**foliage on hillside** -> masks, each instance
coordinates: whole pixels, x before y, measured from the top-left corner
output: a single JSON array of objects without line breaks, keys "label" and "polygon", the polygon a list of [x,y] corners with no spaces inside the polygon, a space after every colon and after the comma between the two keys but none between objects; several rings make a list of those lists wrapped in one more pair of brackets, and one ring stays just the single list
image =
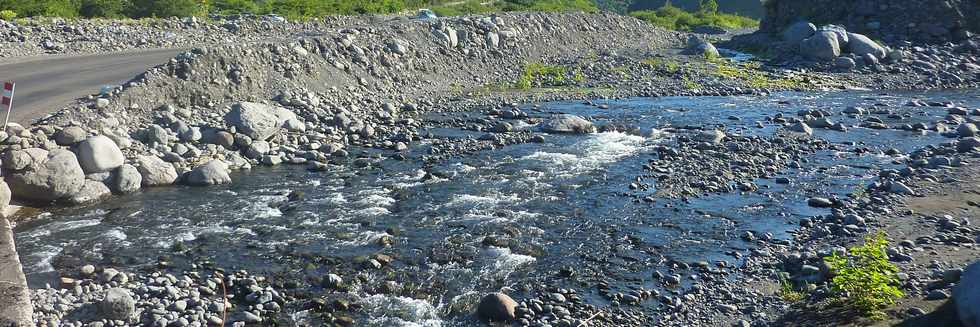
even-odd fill
[{"label": "foliage on hillside", "polygon": [[468,0],[461,3],[453,0],[29,0],[0,0],[0,10],[9,10],[21,17],[38,16],[46,16],[72,18],[77,17],[141,18],[148,17],[173,17],[200,16],[208,14],[235,14],[242,13],[265,14],[277,14],[295,19],[337,15],[375,14],[393,14],[432,6],[440,15],[454,15],[500,11],[593,11],[598,10],[593,0],[500,0],[492,1]]},{"label": "foliage on hillside", "polygon": [[669,3],[655,10],[644,10],[631,12],[630,15],[648,22],[655,25],[674,30],[690,31],[694,26],[709,26],[720,27],[726,29],[734,29],[756,27],[760,24],[758,21],[750,18],[731,14],[722,13],[718,12],[718,4],[713,0],[702,0],[699,9],[694,12],[689,12],[674,6]]}]

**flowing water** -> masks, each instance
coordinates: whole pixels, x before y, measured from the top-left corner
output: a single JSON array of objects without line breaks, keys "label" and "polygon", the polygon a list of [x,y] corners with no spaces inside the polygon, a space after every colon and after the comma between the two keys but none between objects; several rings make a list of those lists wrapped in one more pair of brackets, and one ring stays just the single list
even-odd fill
[{"label": "flowing water", "polygon": [[[806,198],[815,195],[844,195],[870,182],[880,168],[898,167],[893,156],[824,151],[814,154],[799,168],[780,172],[794,182],[782,185],[760,178],[761,191],[712,195],[688,200],[657,199],[654,203],[639,201],[628,188],[659,144],[670,144],[671,134],[651,133],[668,126],[720,126],[730,134],[771,136],[777,126],[755,127],[755,122],[778,113],[791,116],[803,109],[825,109],[836,113],[851,105],[889,109],[892,115],[880,116],[888,123],[930,122],[946,115],[946,108],[903,106],[911,99],[952,101],[976,108],[980,103],[978,90],[906,93],[839,92],[802,94],[792,93],[761,97],[695,97],[642,98],[606,102],[608,110],[575,102],[545,103],[528,111],[533,117],[558,112],[587,116],[598,124],[613,123],[638,127],[642,134],[548,135],[545,143],[516,145],[469,155],[424,168],[416,159],[427,150],[426,142],[412,149],[407,160],[379,160],[373,169],[338,168],[325,172],[309,172],[299,167],[261,168],[233,175],[234,185],[206,188],[172,187],[152,189],[88,207],[53,210],[17,227],[16,236],[25,269],[35,287],[50,281],[56,268],[88,263],[134,269],[154,267],[160,256],[168,256],[177,269],[206,258],[218,267],[292,276],[320,276],[339,269],[361,270],[359,263],[377,252],[394,256],[389,275],[365,273],[367,281],[349,291],[358,295],[363,323],[370,325],[468,325],[475,322],[464,308],[485,292],[508,288],[519,299],[526,286],[544,284],[578,289],[587,302],[602,306],[608,303],[592,291],[554,276],[576,272],[582,278],[608,281],[612,289],[658,288],[650,274],[669,260],[738,262],[733,252],[744,252],[752,246],[740,240],[740,232],[771,233],[775,239],[788,239],[800,219],[827,212],[806,206]],[[854,128],[845,133],[816,129],[815,137],[856,146],[907,151],[948,140],[938,134]],[[417,296],[377,294],[374,285],[389,279],[417,286]],[[480,134],[450,129],[432,129],[437,137],[476,137]],[[290,191],[305,191],[305,198],[281,209]],[[855,125],[859,121],[835,115],[833,119]],[[177,246],[188,251],[178,256],[173,251]]]}]

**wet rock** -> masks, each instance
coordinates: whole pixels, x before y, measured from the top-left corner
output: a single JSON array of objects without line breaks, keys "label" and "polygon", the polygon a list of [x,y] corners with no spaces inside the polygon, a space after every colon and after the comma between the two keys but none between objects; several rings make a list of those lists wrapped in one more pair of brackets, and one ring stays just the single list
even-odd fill
[{"label": "wet rock", "polygon": [[501,293],[492,293],[483,297],[479,303],[477,313],[482,319],[497,322],[508,322],[513,320],[516,318],[515,311],[517,304],[512,298],[505,294]]},{"label": "wet rock", "polygon": [[980,292],[976,291],[980,289],[980,260],[971,264],[964,269],[961,275],[959,283],[952,289],[952,296],[960,322],[966,327],[980,327]]},{"label": "wet rock", "polygon": [[141,184],[144,186],[152,186],[171,185],[177,180],[178,176],[177,172],[173,165],[155,156],[139,156],[136,161],[137,163],[137,169],[141,177]]},{"label": "wet rock", "polygon": [[836,68],[848,70],[852,69],[856,67],[856,63],[853,58],[843,57],[839,57],[834,61],[834,65]]},{"label": "wet rock", "polygon": [[788,127],[788,130],[792,132],[804,134],[810,136],[812,136],[813,132],[812,128],[808,125],[802,122],[798,122]]},{"label": "wet rock", "polygon": [[107,289],[105,297],[99,304],[99,310],[105,317],[114,320],[121,320],[125,321],[129,320],[135,311],[135,306],[136,302],[128,290],[121,288],[112,288],[108,290]]},{"label": "wet rock", "polygon": [[116,168],[120,166],[124,163],[125,158],[117,145],[109,137],[99,135],[91,137],[79,143],[77,150],[78,155],[77,160],[85,173],[92,173],[105,172]]},{"label": "wet rock", "polygon": [[11,155],[19,161],[16,165],[23,165],[25,160],[30,162],[20,170],[4,172],[12,193],[14,197],[34,201],[49,202],[75,194],[82,188],[85,180],[85,175],[74,154],[69,151],[57,149],[50,151],[34,148],[33,149],[19,150],[13,151],[21,153]]},{"label": "wet rock", "polygon": [[834,204],[830,199],[818,197],[815,197],[808,199],[807,204],[812,207],[821,208],[829,208],[834,206]]},{"label": "wet rock", "polygon": [[971,152],[976,151],[980,151],[980,137],[969,137],[971,138],[966,138],[958,140],[957,143],[956,148],[958,152],[963,153]]},{"label": "wet rock", "polygon": [[141,188],[142,182],[142,176],[138,169],[131,165],[125,164],[117,168],[113,173],[113,177],[111,181],[110,188],[113,192],[122,194],[136,192]]},{"label": "wet rock", "polygon": [[703,131],[698,133],[696,137],[697,141],[715,144],[719,144],[726,138],[726,134],[719,130],[712,130],[708,131]]},{"label": "wet rock", "polygon": [[542,130],[549,133],[567,133],[578,134],[595,133],[597,130],[593,124],[587,120],[579,116],[565,114],[561,114],[550,118],[541,124]]},{"label": "wet rock", "polygon": [[914,195],[915,193],[913,189],[903,183],[899,182],[892,182],[889,188],[890,192],[898,194],[909,195]]},{"label": "wet rock", "polygon": [[978,136],[978,129],[976,125],[972,123],[963,123],[958,126],[956,130],[960,138]]},{"label": "wet rock", "polygon": [[203,186],[223,184],[227,184],[232,182],[229,173],[230,173],[225,163],[217,160],[211,160],[209,162],[199,166],[190,171],[186,176],[184,181],[186,185],[197,186]]}]

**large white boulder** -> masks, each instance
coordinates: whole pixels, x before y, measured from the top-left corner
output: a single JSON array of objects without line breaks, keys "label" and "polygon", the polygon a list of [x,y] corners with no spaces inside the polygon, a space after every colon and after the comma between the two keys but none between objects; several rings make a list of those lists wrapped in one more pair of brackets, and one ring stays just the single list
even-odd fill
[{"label": "large white boulder", "polygon": [[815,59],[827,61],[833,60],[839,56],[841,52],[836,33],[829,31],[823,31],[816,33],[810,37],[805,39],[800,42],[800,53],[808,57]]},{"label": "large white boulder", "polygon": [[124,163],[125,157],[115,142],[111,139],[105,136],[100,135],[91,137],[79,143],[77,149],[78,161],[84,172],[88,174],[93,173],[107,172],[120,166]]},{"label": "large white boulder", "polygon": [[290,111],[286,109],[258,103],[244,102],[233,104],[231,111],[225,117],[226,122],[236,127],[237,131],[246,135],[255,140],[266,140],[280,131],[286,122],[292,119],[296,119],[296,115]]},{"label": "large white boulder", "polygon": [[[17,150],[8,153],[5,157],[19,158],[17,165],[21,166],[19,170],[5,171],[5,179],[9,186],[14,197],[31,201],[50,202],[76,194],[82,187],[85,180],[85,174],[75,156],[71,151],[57,149],[50,151],[36,148]],[[27,161],[25,165],[23,161]]]},{"label": "large white boulder", "polygon": [[859,56],[862,56],[866,54],[871,54],[880,59],[884,59],[887,53],[886,49],[871,39],[861,34],[853,33],[848,33],[849,42],[848,43],[848,51]]},{"label": "large white boulder", "polygon": [[171,185],[177,180],[178,174],[173,164],[167,162],[156,156],[139,156],[136,161],[138,171],[141,176],[141,184],[148,187],[153,186]]},{"label": "large white boulder", "polygon": [[131,165],[125,164],[114,170],[112,178],[110,182],[110,188],[113,192],[123,194],[136,192],[141,188],[142,182],[142,177],[138,169]]},{"label": "large white boulder", "polygon": [[566,114],[562,114],[553,117],[543,122],[540,127],[544,132],[553,133],[575,133],[579,134],[592,133],[596,133],[596,127],[589,121],[579,116]]},{"label": "large white boulder", "polygon": [[226,164],[218,160],[212,160],[207,163],[197,167],[186,174],[184,182],[188,185],[195,186],[203,186],[232,183],[229,173],[229,170]]}]

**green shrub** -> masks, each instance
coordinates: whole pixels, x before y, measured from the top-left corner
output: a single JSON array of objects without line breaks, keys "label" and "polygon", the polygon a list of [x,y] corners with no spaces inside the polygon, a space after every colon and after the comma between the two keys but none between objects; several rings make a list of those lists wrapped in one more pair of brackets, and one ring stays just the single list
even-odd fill
[{"label": "green shrub", "polygon": [[80,6],[79,12],[81,16],[90,18],[95,17],[118,18],[122,18],[126,16],[131,8],[131,4],[129,0],[82,0]]},{"label": "green shrub", "polygon": [[702,25],[718,27],[728,29],[734,29],[754,27],[759,25],[758,21],[750,18],[733,14],[721,13],[717,12],[717,3],[711,0],[701,2],[701,7],[698,12],[694,13],[685,11],[668,3],[662,7],[655,10],[644,10],[631,12],[630,15],[654,25],[673,30],[679,30],[690,31],[693,27]]},{"label": "green shrub", "polygon": [[16,18],[18,14],[14,11],[10,10],[3,10],[1,11],[0,12],[0,20],[10,21]]},{"label": "green shrub", "polygon": [[835,275],[831,282],[834,293],[839,297],[856,308],[873,318],[879,319],[885,317],[882,308],[893,304],[905,294],[896,286],[900,282],[896,276],[898,268],[889,261],[886,251],[888,243],[882,232],[874,236],[865,237],[865,244],[850,248],[848,256],[842,256],[835,253],[825,259]]},{"label": "green shrub", "polygon": [[[561,86],[566,84],[566,78],[567,70],[563,66],[546,65],[535,63],[525,65],[521,76],[518,80],[515,86],[520,89],[529,89],[536,86]],[[577,76],[572,78],[578,78]]]}]

